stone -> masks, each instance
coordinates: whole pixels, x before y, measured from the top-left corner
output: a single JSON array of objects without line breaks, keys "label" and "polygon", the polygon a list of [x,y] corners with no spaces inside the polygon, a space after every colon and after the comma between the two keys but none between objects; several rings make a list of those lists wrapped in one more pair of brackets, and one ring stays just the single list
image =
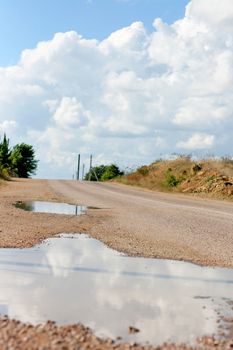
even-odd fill
[{"label": "stone", "polygon": [[132,326],[129,326],[128,331],[130,334],[134,334],[139,332],[141,331],[137,328]]},{"label": "stone", "polygon": [[200,164],[196,164],[191,168],[193,169],[191,169],[193,174],[195,174],[201,170],[202,170],[202,166]]}]

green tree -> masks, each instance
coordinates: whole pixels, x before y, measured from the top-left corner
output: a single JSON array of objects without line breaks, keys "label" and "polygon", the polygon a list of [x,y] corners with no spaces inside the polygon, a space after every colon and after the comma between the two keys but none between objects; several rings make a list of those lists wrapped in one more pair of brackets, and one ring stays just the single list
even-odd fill
[{"label": "green tree", "polygon": [[105,167],[105,170],[101,177],[101,181],[104,181],[112,179],[118,176],[123,175],[123,172],[121,172],[118,166],[114,164],[112,164],[110,165]]},{"label": "green tree", "polygon": [[14,145],[11,155],[10,159],[11,159],[12,170],[21,178],[29,178],[33,173],[34,175],[37,168],[38,160],[35,159],[35,152],[32,146],[24,143],[22,143],[15,146]]},{"label": "green tree", "polygon": [[94,167],[91,170],[91,172],[88,172],[85,177],[85,180],[98,181],[104,181],[109,180],[123,174],[124,173],[120,171],[118,166],[114,164],[110,164],[112,165],[102,165]]},{"label": "green tree", "polygon": [[105,170],[106,166],[104,165],[99,165],[101,166],[92,167],[91,171],[88,172],[85,176],[85,180],[89,180],[90,178],[90,181],[97,181],[97,177],[99,181],[100,180]]},{"label": "green tree", "polygon": [[4,134],[3,140],[4,141],[0,142],[0,164],[2,169],[9,169],[11,165],[11,159],[10,161],[11,152],[9,144],[9,139],[6,138],[6,134]]}]

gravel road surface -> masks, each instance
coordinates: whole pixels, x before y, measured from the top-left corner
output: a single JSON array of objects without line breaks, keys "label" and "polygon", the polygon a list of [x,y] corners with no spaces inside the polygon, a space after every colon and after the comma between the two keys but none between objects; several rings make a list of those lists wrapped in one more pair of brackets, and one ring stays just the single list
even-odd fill
[{"label": "gravel road surface", "polygon": [[[177,259],[190,261],[201,264],[233,267],[233,203],[196,198],[188,195],[178,195],[153,192],[111,183],[92,183],[71,181],[25,180],[15,180],[0,185],[0,247],[28,247],[40,242],[44,239],[63,232],[86,232],[116,249],[126,252],[131,255]],[[87,327],[80,325],[58,326],[51,322],[41,325],[35,326],[24,324],[22,322],[0,317],[0,349],[4,350],[15,349],[101,349],[105,350],[120,349],[144,350],[159,349],[229,349],[233,347],[232,339],[218,341],[211,337],[203,338],[197,346],[166,344],[157,347],[134,344],[123,344],[109,340],[98,339]],[[100,209],[89,209],[86,215],[73,216],[27,212],[14,207],[14,202],[28,200],[60,201],[75,204],[92,206]]]},{"label": "gravel road surface", "polygon": [[[112,183],[101,183],[58,180],[17,180],[0,187],[0,210],[1,214],[0,229],[0,246],[5,247],[30,246],[54,234],[65,232],[86,232],[114,248],[132,255],[138,255],[149,257],[167,258],[190,261],[205,265],[233,267],[233,202],[219,201],[194,197],[187,195],[170,194],[143,190],[123,185]],[[101,209],[89,209],[87,214],[78,217],[62,215],[25,212],[12,206],[17,200],[38,200],[61,201],[69,203],[92,206]]]},{"label": "gravel road surface", "polygon": [[233,266],[233,203],[196,198],[192,196],[154,192],[137,189],[123,185],[108,183],[102,183],[67,181],[51,181],[50,186],[58,195],[62,194],[67,200],[81,204],[102,208],[102,210],[92,210],[90,215],[102,219],[99,223],[90,228],[90,234],[116,249],[135,255],[184,260],[206,265]]}]

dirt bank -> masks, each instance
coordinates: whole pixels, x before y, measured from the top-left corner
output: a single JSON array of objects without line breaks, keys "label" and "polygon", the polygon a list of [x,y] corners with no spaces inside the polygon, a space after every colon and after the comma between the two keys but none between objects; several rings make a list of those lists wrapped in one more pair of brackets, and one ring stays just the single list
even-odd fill
[{"label": "dirt bank", "polygon": [[141,166],[135,171],[119,178],[115,181],[129,185],[138,186],[144,188],[169,192],[192,193],[197,195],[211,198],[233,200],[233,160],[229,158],[217,159],[203,159],[196,162],[187,156],[177,157],[175,160],[159,160],[149,165]]}]

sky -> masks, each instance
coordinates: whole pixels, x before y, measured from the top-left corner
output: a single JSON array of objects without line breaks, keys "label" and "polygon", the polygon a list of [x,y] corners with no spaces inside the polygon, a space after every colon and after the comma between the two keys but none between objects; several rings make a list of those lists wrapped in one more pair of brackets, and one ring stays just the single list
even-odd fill
[{"label": "sky", "polygon": [[148,163],[160,157],[169,157],[173,154],[190,154],[200,157],[209,155],[222,156],[232,156],[233,142],[232,132],[233,84],[233,0],[227,0],[103,0],[42,0],[35,2],[28,0],[0,0],[0,137],[6,132],[12,145],[21,142],[32,144],[40,161],[37,176],[48,178],[72,178],[77,165],[77,154],[81,153],[81,162],[88,166],[89,155],[93,154],[94,165],[115,162],[123,168],[131,168]]},{"label": "sky", "polygon": [[189,0],[82,0],[42,0],[38,1],[24,0],[0,0],[0,65],[8,65],[17,63],[21,53],[26,48],[34,48],[39,41],[49,40],[58,32],[76,31],[86,38],[90,39],[94,38],[102,40],[112,33],[112,32],[129,25],[136,21],[142,21],[148,30],[152,30],[152,24],[155,17],[161,17],[169,24],[173,22],[184,15],[186,5]]}]

